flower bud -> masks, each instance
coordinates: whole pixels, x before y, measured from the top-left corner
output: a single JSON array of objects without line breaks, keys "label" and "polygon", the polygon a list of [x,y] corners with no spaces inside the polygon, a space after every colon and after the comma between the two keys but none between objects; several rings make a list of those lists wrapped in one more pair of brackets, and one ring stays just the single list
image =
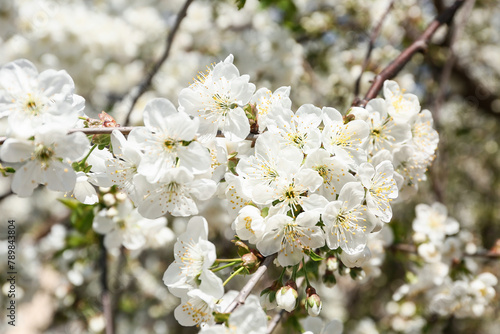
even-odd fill
[{"label": "flower bud", "polygon": [[337,270],[338,268],[338,261],[336,257],[332,256],[326,260],[326,264],[327,270],[333,272]]},{"label": "flower bud", "polygon": [[247,268],[250,273],[252,273],[259,267],[260,263],[260,262],[257,256],[252,252],[243,255],[241,258],[243,260],[242,265],[243,267]]},{"label": "flower bud", "polygon": [[289,281],[286,285],[279,289],[276,294],[276,300],[278,308],[284,309],[288,312],[291,312],[295,307],[298,295],[295,282]]},{"label": "flower bud", "polygon": [[346,124],[356,119],[355,115],[353,114],[349,114],[343,117],[344,121],[344,124]]},{"label": "flower bud", "polygon": [[105,205],[109,207],[113,206],[116,202],[116,199],[114,195],[110,193],[108,193],[103,196],[103,201]]},{"label": "flower bud", "polygon": [[124,202],[128,197],[126,193],[122,192],[117,192],[115,195],[116,200],[122,202]]},{"label": "flower bud", "polygon": [[305,307],[307,311],[310,316],[314,317],[318,316],[322,308],[322,304],[321,300],[319,296],[316,292],[314,288],[310,287],[308,287],[306,291],[307,291],[307,298],[305,303]]}]

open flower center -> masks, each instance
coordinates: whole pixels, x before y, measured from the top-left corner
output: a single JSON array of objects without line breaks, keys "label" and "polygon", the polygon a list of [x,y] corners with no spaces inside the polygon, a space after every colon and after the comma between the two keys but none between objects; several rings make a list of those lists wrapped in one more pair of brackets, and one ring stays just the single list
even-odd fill
[{"label": "open flower center", "polygon": [[217,109],[223,112],[223,116],[224,115],[229,111],[232,109],[236,108],[238,106],[236,103],[232,103],[229,96],[227,95],[217,93],[211,96]]},{"label": "open flower center", "polygon": [[51,160],[55,153],[53,149],[51,147],[47,147],[42,144],[38,144],[35,149],[34,154],[35,159],[44,162]]},{"label": "open flower center", "polygon": [[169,138],[164,141],[164,145],[167,150],[171,152],[175,148],[176,144],[176,141],[172,139]]},{"label": "open flower center", "polygon": [[307,134],[293,133],[294,134],[289,134],[289,137],[290,139],[297,147],[302,149],[304,147],[307,136]]},{"label": "open flower center", "polygon": [[45,106],[45,104],[41,101],[35,97],[30,94],[28,94],[28,96],[26,100],[25,100],[23,104],[23,108],[27,114],[35,116],[38,116],[43,110]]}]

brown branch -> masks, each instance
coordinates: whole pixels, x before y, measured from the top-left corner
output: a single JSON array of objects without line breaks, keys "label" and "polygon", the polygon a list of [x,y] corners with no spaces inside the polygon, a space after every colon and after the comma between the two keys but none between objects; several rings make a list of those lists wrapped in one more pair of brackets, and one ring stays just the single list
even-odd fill
[{"label": "brown branch", "polygon": [[[454,23],[450,25],[447,41],[448,47],[448,58],[443,66],[439,80],[439,85],[432,110],[435,128],[439,131],[441,127],[440,116],[441,108],[444,102],[446,96],[449,91],[449,84],[453,71],[453,69],[458,59],[453,47],[456,41],[460,39],[461,34],[463,31],[467,20],[475,4],[475,0],[466,0],[459,19],[458,16]],[[446,167],[448,151],[442,148],[446,147],[446,136],[440,137],[440,144],[438,150],[437,158],[429,170],[433,190],[437,200],[442,203],[445,203],[445,192],[447,180],[447,167]]]},{"label": "brown branch", "polygon": [[[417,248],[415,245],[409,244],[397,243],[399,244],[394,244],[389,247],[388,249],[390,249],[412,254],[417,254]],[[493,251],[484,251],[475,253],[471,254],[468,254],[464,253],[463,256],[466,257],[473,257],[489,259],[500,259],[500,253]]]},{"label": "brown branch", "polygon": [[[68,134],[76,132],[81,132],[87,135],[102,134],[112,134],[113,130],[117,130],[121,132],[125,135],[128,135],[135,127],[107,127],[105,128],[75,128],[68,130]],[[251,133],[244,139],[251,141],[255,142],[255,141],[259,135],[258,133]],[[4,143],[8,138],[6,137],[0,137],[0,145]],[[216,136],[219,137],[224,137],[224,135],[219,131]]]},{"label": "brown branch", "polygon": [[133,91],[137,90],[136,95],[132,98],[132,102],[123,125],[129,125],[130,117],[134,107],[138,100],[148,89],[151,85],[152,81],[154,77],[157,73],[168,57],[173,43],[173,41],[182,21],[185,17],[188,9],[193,0],[186,0],[186,1],[181,9],[178,14],[174,25],[167,36],[166,45],[164,52],[158,61],[154,65],[150,72],[140,84]]},{"label": "brown branch", "polygon": [[276,256],[276,254],[265,258],[259,267],[249,280],[241,290],[238,295],[229,306],[225,309],[224,313],[230,313],[235,310],[238,306],[242,305],[252,290],[262,277],[267,270],[268,267],[273,261]]},{"label": "brown branch", "polygon": [[68,134],[76,132],[81,132],[87,135],[104,134],[110,134],[114,131],[112,130],[117,130],[121,132],[125,135],[127,135],[136,127],[107,127],[103,128],[76,128],[68,130]]},{"label": "brown branch", "polygon": [[435,101],[433,110],[434,116],[434,122],[438,131],[440,126],[439,119],[439,112],[445,97],[449,82],[452,74],[453,68],[457,60],[457,57],[453,49],[455,42],[459,40],[465,26],[467,20],[475,4],[475,0],[465,0],[466,3],[463,10],[460,20],[456,20],[456,23],[451,26],[450,31],[448,55],[448,58],[442,70],[441,77],[439,81],[439,89]]},{"label": "brown branch", "polygon": [[354,94],[355,98],[359,98],[358,97],[360,90],[360,85],[363,74],[367,67],[369,62],[374,45],[375,41],[380,33],[383,23],[393,7],[394,3],[394,0],[391,0],[390,4],[380,19],[378,23],[370,36],[367,52],[363,62],[361,71],[355,83]]},{"label": "brown branch", "polygon": [[107,251],[104,245],[104,238],[100,237],[99,241],[100,251],[99,266],[101,271],[101,275],[100,280],[102,290],[101,295],[101,299],[105,321],[106,326],[105,331],[106,334],[114,334],[114,318],[110,292],[108,286],[108,270]]},{"label": "brown branch", "polygon": [[417,52],[421,52],[426,50],[430,40],[441,25],[450,23],[458,9],[462,6],[465,0],[456,0],[454,4],[439,15],[433,20],[419,38],[412,43],[409,47],[402,51],[400,55],[377,75],[363,100],[354,101],[353,104],[357,106],[364,106],[370,100],[376,97],[383,85],[384,81],[395,77]]},{"label": "brown branch", "polygon": [[[478,79],[472,75],[468,67],[464,66],[458,58],[452,70],[453,83],[454,82],[460,83],[456,87],[458,91],[457,94],[463,97],[472,108],[476,108],[485,114],[500,119],[500,113],[494,111],[493,104],[500,99],[500,95],[495,94]],[[440,71],[444,65],[436,59],[432,57],[425,57],[426,62],[431,66],[434,71]]]}]

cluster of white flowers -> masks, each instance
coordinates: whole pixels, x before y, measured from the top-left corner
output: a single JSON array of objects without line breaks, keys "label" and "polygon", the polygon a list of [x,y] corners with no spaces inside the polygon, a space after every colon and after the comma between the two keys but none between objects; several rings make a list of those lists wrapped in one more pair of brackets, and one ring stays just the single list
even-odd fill
[{"label": "cluster of white flowers", "polygon": [[[472,252],[476,252],[476,246],[470,242],[470,236],[466,233],[459,233],[460,225],[456,220],[448,216],[447,209],[443,204],[436,202],[431,205],[421,204],[416,205],[416,217],[413,222],[413,239],[417,246],[417,253],[422,261],[421,265],[413,266],[411,274],[407,275],[409,282],[399,287],[393,297],[396,302],[419,295],[423,293],[429,301],[428,310],[439,315],[454,315],[460,318],[467,317],[478,317],[484,314],[489,304],[496,295],[494,287],[497,283],[497,279],[493,274],[486,272],[474,276],[470,271],[477,270],[477,265],[471,258],[466,258],[460,262],[464,254],[470,253],[466,246],[472,245]],[[454,280],[450,277],[460,277]]]},{"label": "cluster of white flowers", "polygon": [[453,315],[459,318],[470,317],[482,317],[496,294],[494,287],[498,284],[498,279],[491,273],[485,272],[473,278],[453,281],[448,281],[440,287],[439,291],[434,294],[429,304],[429,310],[443,316],[449,315]]},{"label": "cluster of white flowers", "polygon": [[[114,130],[109,147],[91,147],[100,140],[67,129],[82,127],[82,120],[105,108],[120,122],[128,108],[128,100],[119,100],[139,82],[152,59],[160,53],[165,36],[184,1],[130,0],[105,2],[6,0],[0,7],[1,64],[23,57],[32,60],[39,69],[64,68],[72,75],[87,106],[65,71],[39,71],[26,59],[12,62],[0,67],[0,136],[7,136],[0,149],[1,171],[9,176],[0,184],[22,197],[10,196],[2,201],[1,211],[36,225],[39,220],[26,218],[52,209],[56,194],[35,190],[40,184],[49,190],[61,192],[93,207],[93,229],[104,236],[104,244],[112,254],[122,245],[133,254],[175,238],[166,224],[165,214],[185,217],[202,214],[212,222],[204,209],[216,202],[207,202],[217,194],[228,211],[209,229],[227,233],[231,219],[233,232],[266,255],[277,253],[281,266],[295,265],[314,251],[329,258],[321,264],[331,274],[355,272],[359,280],[379,276],[386,251],[393,241],[392,229],[382,228],[392,217],[391,204],[412,196],[434,156],[438,139],[429,110],[421,110],[415,95],[403,93],[393,81],[384,85],[384,98],[371,100],[365,108],[352,108],[346,113],[306,104],[292,110],[291,87],[280,87],[273,92],[260,86],[292,85],[294,102],[347,106],[352,101],[352,88],[361,68],[367,42],[356,29],[376,25],[388,5],[386,0],[365,2],[293,0],[297,20],[305,34],[299,37],[278,23],[285,18],[280,10],[261,11],[262,3],[250,0],[240,12],[229,2],[193,1],[177,35],[169,59],[156,75],[151,88],[135,105],[131,123],[146,125],[127,136]],[[438,203],[418,206],[414,230],[418,266],[412,266],[409,281],[395,295],[397,300],[425,292],[432,312],[460,317],[482,315],[494,297],[495,278],[480,271],[468,255],[474,253],[476,245]],[[221,281],[209,269],[215,262],[215,246],[204,249],[209,267],[180,276],[165,273],[165,285],[182,300],[175,317],[183,324],[213,323],[210,311],[224,311],[223,303],[235,295],[222,295]],[[491,91],[500,68],[495,64],[498,35],[494,28],[483,25],[495,19],[498,9],[491,3],[473,10],[453,51],[467,64],[471,73],[484,79]],[[397,2],[382,24],[375,48],[360,84],[364,92],[378,69],[401,52],[397,47],[406,37],[403,21],[430,22],[434,11],[415,0]],[[35,281],[39,259],[61,249],[70,284],[81,286],[94,278],[93,264],[81,264],[76,259],[86,253],[65,249],[74,231],[58,223],[34,248],[25,243],[22,254],[29,254],[24,281]],[[265,317],[252,296],[225,322],[229,327],[218,325],[202,327],[208,333],[265,331]],[[425,323],[418,310],[409,311],[411,302],[401,303],[392,327],[397,331],[419,331]],[[231,57],[209,69],[187,89],[183,87],[195,70],[227,51],[235,54],[237,69]],[[272,306],[292,311],[298,304],[297,290],[281,288]],[[419,95],[433,85],[416,85],[412,72],[421,62],[409,62],[409,71],[398,76],[398,83]],[[456,124],[462,110],[456,103],[443,105],[441,124]],[[305,331],[329,333],[342,332],[337,323],[322,329],[318,318],[311,319],[317,326],[303,326]],[[450,279],[458,258],[475,274]],[[473,168],[470,174],[487,185],[492,177]],[[305,303],[309,315],[318,315],[322,303]],[[242,140],[251,132],[261,133],[255,143]],[[147,255],[148,268],[165,257]],[[498,148],[494,139],[485,138],[486,150]],[[73,295],[57,292],[66,306]],[[193,236],[201,243],[210,244],[206,237]],[[24,209],[29,205],[36,206],[37,212]],[[34,288],[25,284],[26,295]],[[348,26],[337,20],[350,20]],[[176,256],[177,266],[184,260]]]},{"label": "cluster of white flowers", "polygon": [[[282,87],[273,92],[265,88],[257,90],[246,75],[240,75],[231,55],[199,76],[195,82],[180,92],[178,109],[167,99],[157,98],[150,101],[144,108],[144,127],[135,127],[126,138],[118,129],[113,131],[106,145],[101,144],[101,137],[92,137],[94,146],[89,150],[90,141],[80,132],[66,134],[71,126],[114,127],[117,123],[106,114],[100,115],[100,121],[83,117],[83,100],[73,93],[74,85],[66,72],[45,71],[39,75],[31,62],[21,60],[4,65],[0,70],[6,79],[0,82],[2,116],[9,116],[9,137],[2,146],[0,158],[16,167],[11,190],[22,196],[29,196],[40,183],[53,190],[68,192],[85,204],[103,203],[104,208],[96,214],[93,225],[96,232],[105,234],[104,243],[109,250],[123,246],[130,250],[140,250],[150,243],[171,238],[164,214],[186,217],[198,214],[199,201],[209,200],[216,192],[227,201],[229,214],[234,220],[232,227],[239,238],[254,244],[263,256],[276,255],[280,266],[295,266],[321,248],[327,252],[336,251],[344,267],[362,267],[359,278],[379,275],[385,247],[393,242],[387,231],[377,237],[371,236],[392,219],[391,201],[411,194],[425,177],[424,172],[433,159],[438,140],[429,110],[421,111],[417,96],[402,92],[395,81],[385,81],[383,97],[369,101],[365,108],[353,107],[343,116],[337,109],[306,104],[292,112],[289,87]],[[175,247],[175,260],[164,274],[164,281],[171,293],[182,299],[174,315],[183,326],[215,323],[213,312],[222,312],[225,298],[222,280],[211,270],[216,260],[215,246],[207,240],[208,226],[203,216],[191,219],[184,234],[179,237]],[[451,259],[457,246],[453,239],[444,237],[458,232],[458,223],[448,217],[444,205],[417,205],[417,217],[413,224],[419,253],[430,266],[439,265],[447,253]],[[291,311],[296,307],[297,289],[282,285],[273,301],[267,300],[266,308],[278,307]],[[319,297],[313,292],[306,302],[309,315],[317,316],[323,306]],[[119,191],[99,197],[95,187],[109,187],[114,185]],[[242,144],[252,131],[259,131],[254,147]],[[259,317],[263,311],[260,307],[242,316]],[[78,116],[87,121],[77,123]],[[205,331],[218,331],[217,326]]]},{"label": "cluster of white flowers", "polygon": [[375,99],[369,102],[366,108],[352,107],[344,118],[335,108],[325,107],[321,109],[312,105],[303,105],[295,113],[291,111],[287,90],[283,88],[273,94],[268,92],[268,102],[256,104],[257,118],[264,113],[267,130],[256,141],[254,154],[240,157],[236,170],[237,177],[226,178],[228,189],[226,193],[230,198],[236,212],[244,205],[234,223],[234,228],[240,238],[254,243],[262,254],[267,256],[278,252],[278,262],[284,266],[294,265],[300,262],[308,251],[327,245],[331,250],[339,248],[348,255],[361,254],[365,249],[369,232],[381,230],[382,224],[392,219],[391,201],[399,197],[397,193],[415,189],[418,181],[425,179],[424,171],[432,160],[438,141],[437,133],[432,127],[432,118],[427,110],[421,111],[416,95],[402,94],[396,82],[387,81],[384,86],[385,99]]},{"label": "cluster of white flowers", "polygon": [[[392,217],[391,201],[397,198],[399,192],[416,185],[433,156],[437,143],[437,134],[432,127],[432,119],[428,111],[421,111],[416,95],[402,94],[396,82],[387,81],[384,86],[384,99],[371,100],[365,108],[352,107],[345,116],[333,108],[304,104],[295,112],[291,111],[290,87],[282,87],[273,92],[264,87],[257,91],[247,75],[240,75],[231,55],[215,65],[179,94],[179,109],[165,98],[152,99],[146,106],[143,114],[145,127],[135,127],[126,139],[117,129],[112,132],[109,148],[102,146],[95,150],[99,139],[94,137],[94,147],[88,152],[89,141],[81,132],[67,135],[64,127],[55,129],[52,123],[75,124],[84,102],[73,93],[74,87],[66,72],[46,71],[39,75],[26,59],[7,64],[0,69],[6,79],[0,85],[4,114],[12,119],[10,133],[27,134],[21,139],[9,138],[2,147],[1,159],[8,162],[28,162],[15,173],[12,190],[27,197],[40,182],[50,189],[74,193],[75,197],[87,204],[96,203],[99,199],[92,185],[104,187],[115,185],[128,196],[137,208],[133,212],[129,201],[119,204],[103,202],[107,208],[95,215],[94,230],[106,234],[105,245],[111,249],[122,245],[131,250],[143,248],[149,233],[147,225],[157,224],[140,218],[155,219],[169,213],[175,216],[191,216],[199,213],[197,201],[210,199],[219,187],[221,195],[229,200],[229,211],[235,218],[233,227],[239,237],[256,245],[262,256],[278,253],[277,262],[283,266],[297,265],[307,254],[326,245],[331,250],[341,249],[347,265],[356,266],[370,257],[366,246],[369,234],[382,228]],[[221,282],[212,272],[203,270],[189,277],[181,295],[183,302],[177,313],[190,311],[194,298],[212,306],[223,294]],[[260,132],[254,148],[228,153],[231,142],[243,142],[253,128]],[[86,126],[113,127],[117,123],[103,115],[99,123],[87,118]],[[83,158],[77,174],[69,164]],[[171,282],[167,271],[165,279],[172,291],[178,283]],[[202,317],[180,323],[199,323],[208,320]],[[157,225],[161,228],[165,223],[164,217]],[[211,287],[209,295],[201,286]],[[225,139],[216,138],[219,131]],[[10,82],[18,83],[16,87],[10,87]]]}]

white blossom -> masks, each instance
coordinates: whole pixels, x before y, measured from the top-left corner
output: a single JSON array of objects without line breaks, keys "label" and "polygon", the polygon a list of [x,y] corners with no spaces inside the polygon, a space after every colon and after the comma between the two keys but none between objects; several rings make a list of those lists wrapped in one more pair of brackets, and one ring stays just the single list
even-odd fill
[{"label": "white blossom", "polygon": [[71,165],[72,162],[77,161],[85,156],[89,149],[89,143],[87,137],[82,133],[74,133],[67,135],[64,129],[45,126],[36,129],[34,140],[8,138],[1,147],[0,158],[4,161],[22,163],[17,169],[12,181],[12,191],[22,197],[26,197],[30,196],[35,188],[40,184],[46,185],[50,190],[67,192],[73,190],[76,183],[76,174]]},{"label": "white blossom", "polygon": [[8,116],[10,131],[16,135],[27,138],[33,135],[38,127],[45,125],[57,126],[62,129],[68,129],[75,125],[83,110],[85,101],[81,96],[74,94],[74,84],[72,79],[66,71],[47,70],[40,73],[32,63],[24,58],[3,65],[0,69],[0,118]]},{"label": "white blossom", "polygon": [[190,326],[207,324],[210,325],[214,324],[213,311],[215,310],[217,301],[223,296],[224,292],[223,284],[221,279],[214,275],[212,279],[207,278],[207,274],[212,272],[204,269],[200,275],[201,282],[198,289],[189,290],[179,306],[174,311],[174,318],[183,326]]},{"label": "white blossom", "polygon": [[320,227],[315,225],[319,220],[319,214],[310,211],[299,214],[296,219],[290,217],[283,214],[278,214],[269,218],[266,223],[266,231],[263,236],[261,241],[257,242],[257,249],[265,256],[269,256],[279,251],[277,261],[283,266],[288,266],[297,264],[304,258],[304,252],[323,246],[325,242],[323,233]]},{"label": "white blossom", "polygon": [[345,124],[341,114],[336,109],[324,107],[323,110],[323,121],[325,126],[322,132],[322,140],[324,148],[329,152],[349,164],[350,167],[355,168],[359,164],[367,161],[367,156],[366,152],[362,147],[369,134],[369,128],[366,122],[361,120],[354,120]]},{"label": "white blossom", "polygon": [[[170,265],[164,273],[163,280],[173,295],[180,297],[185,296],[186,292],[199,286],[199,278],[202,272],[212,266],[216,259],[215,245],[208,240],[208,225],[205,218],[197,216],[190,219],[187,225],[185,232],[178,237],[174,247],[174,254],[175,260]],[[213,279],[213,273],[209,272],[204,275],[210,279]]]},{"label": "white blossom", "polygon": [[316,171],[323,179],[323,184],[317,189],[317,193],[331,201],[336,199],[336,198],[343,186],[347,183],[356,181],[356,179],[349,171],[348,164],[337,157],[331,155],[330,153],[323,149],[319,149],[307,155],[304,163],[304,167],[310,168]]},{"label": "white blossom", "polygon": [[156,223],[166,226],[166,218],[162,217],[152,220],[144,218],[134,209],[129,201],[124,202],[119,203],[116,210],[106,209],[100,211],[94,218],[93,227],[95,231],[101,234],[105,234],[104,243],[107,249],[119,248],[121,245],[130,250],[137,250],[146,246],[148,229]]},{"label": "white blossom", "polygon": [[241,209],[238,216],[233,223],[233,228],[240,239],[244,240],[248,240],[250,243],[255,244],[260,240],[265,230],[266,226],[264,219],[261,215],[261,211],[257,208],[253,206],[246,206]]},{"label": "white blossom", "polygon": [[392,151],[399,145],[411,139],[412,135],[408,122],[404,123],[396,123],[393,118],[387,114],[387,105],[384,99],[377,98],[369,101],[366,106],[366,110],[368,111],[368,118],[367,122],[370,127],[367,150],[369,154],[374,154],[380,150],[385,149]]},{"label": "white blossom", "polygon": [[321,144],[321,134],[319,128],[318,128],[321,122],[322,110],[311,104],[305,104],[300,107],[295,114],[291,110],[285,109],[281,116],[277,116],[274,123],[268,125],[268,130],[273,134],[277,136],[282,145],[280,146],[294,146],[300,149],[304,154],[308,154],[318,149]]},{"label": "white blossom", "polygon": [[395,181],[393,178],[394,169],[390,161],[385,161],[374,167],[368,163],[361,164],[358,170],[358,176],[363,186],[367,189],[366,196],[366,201],[368,209],[374,215],[384,222],[389,222],[392,217],[392,210],[390,202],[398,196],[398,189]]},{"label": "white blossom", "polygon": [[345,185],[340,192],[338,200],[327,204],[321,216],[325,226],[326,243],[330,249],[335,249],[339,247],[345,252],[352,255],[363,251],[367,242],[367,238],[373,227],[366,217],[366,207],[361,203],[364,199],[364,191],[360,183],[354,182],[350,182]]},{"label": "white blossom", "polygon": [[149,182],[164,181],[169,170],[178,166],[186,168],[190,173],[197,174],[201,174],[206,172],[210,169],[211,159],[208,151],[199,143],[194,141],[199,123],[197,119],[192,120],[188,115],[182,112],[177,112],[175,108],[171,102],[165,99],[154,99],[145,106],[144,116],[145,128],[134,128],[129,135],[129,140],[144,151],[137,170],[140,174],[145,175]]},{"label": "white blossom", "polygon": [[269,124],[273,124],[277,116],[282,115],[285,109],[290,109],[292,104],[289,97],[290,91],[290,87],[279,87],[274,93],[264,87],[258,90],[251,99],[251,103],[254,103],[257,110],[257,120],[260,132],[263,132],[267,128]]},{"label": "white blossom", "polygon": [[[203,327],[200,333],[207,334],[263,334],[267,333],[267,316],[260,306],[258,297],[251,295],[246,299],[244,304],[239,307],[229,315],[228,326],[220,325],[207,326]],[[223,300],[227,297],[224,295]]]},{"label": "white blossom", "polygon": [[435,202],[431,206],[424,204],[418,204],[416,207],[416,217],[413,222],[412,226],[414,231],[425,234],[431,241],[438,242],[443,241],[446,235],[451,235],[459,232],[459,223],[454,219],[448,216],[446,207],[443,204]]},{"label": "white blossom", "polygon": [[420,104],[416,95],[402,92],[398,84],[395,81],[387,80],[384,83],[383,91],[384,95],[387,105],[387,113],[393,118],[396,123],[406,123],[410,121],[413,117],[419,113],[420,109]]},{"label": "white blossom", "polygon": [[141,178],[133,179],[141,195],[141,200],[138,205],[138,209],[140,214],[147,218],[153,219],[163,215],[168,212],[175,216],[188,216],[198,214],[198,208],[193,197],[202,200],[208,200],[214,193],[216,189],[216,185],[214,181],[210,179],[197,179],[184,167],[168,169],[163,178],[163,182],[159,182],[152,184],[148,183],[145,179]]},{"label": "white blossom", "polygon": [[217,64],[206,74],[199,76],[197,81],[188,87],[183,89],[179,94],[179,101],[180,109],[193,116],[198,116],[200,120],[200,139],[204,141],[208,141],[215,137],[217,130],[221,130],[226,138],[231,141],[239,141],[244,140],[250,131],[249,121],[243,108],[250,100],[255,90],[255,85],[250,83],[248,75],[240,75],[238,70],[233,63],[233,56],[229,55],[224,61]]}]

